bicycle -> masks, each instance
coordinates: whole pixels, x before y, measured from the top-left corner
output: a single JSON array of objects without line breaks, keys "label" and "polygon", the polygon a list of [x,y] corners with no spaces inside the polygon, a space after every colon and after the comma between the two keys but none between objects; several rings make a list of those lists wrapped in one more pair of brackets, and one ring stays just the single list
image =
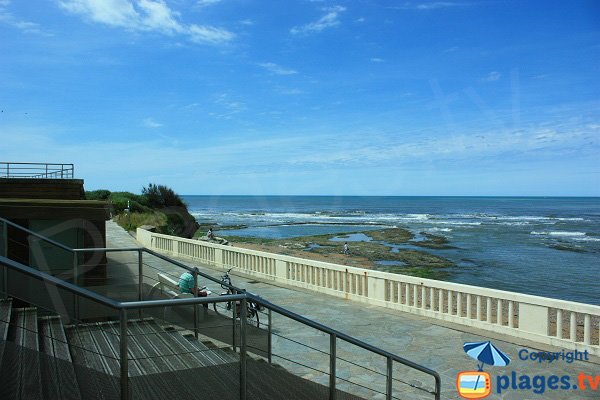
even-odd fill
[{"label": "bicycle", "polygon": [[[246,317],[247,324],[257,328],[260,326],[259,317],[259,312],[262,307],[254,301],[247,300]],[[220,303],[213,303],[213,307],[216,314],[225,317],[231,316],[232,310],[232,301],[226,301],[224,306]],[[221,276],[221,287],[227,290],[219,295],[229,295],[233,294],[230,288],[232,284],[230,275],[230,271],[234,268],[230,268],[225,274]],[[241,302],[236,302],[236,318],[240,318],[241,311],[240,308]]]}]

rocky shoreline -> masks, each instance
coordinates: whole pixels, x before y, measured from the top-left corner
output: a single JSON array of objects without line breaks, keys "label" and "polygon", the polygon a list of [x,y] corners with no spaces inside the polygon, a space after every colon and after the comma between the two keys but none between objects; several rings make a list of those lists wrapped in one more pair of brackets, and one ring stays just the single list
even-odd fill
[{"label": "rocky shoreline", "polygon": [[[436,249],[445,248],[450,248],[445,237],[423,233],[423,239],[416,241],[414,235],[408,230],[401,228],[390,228],[378,230],[360,231],[342,234],[331,234],[306,236],[283,239],[273,239],[227,235],[227,230],[216,226],[214,230],[221,230],[220,235],[224,237],[234,246],[310,259],[363,268],[387,270],[393,267],[394,272],[427,278],[442,279],[448,275],[446,268],[454,266],[453,262],[445,258],[424,251],[412,249],[405,245]],[[350,255],[343,254],[343,244],[346,237],[350,247]],[[363,240],[353,240],[353,235],[362,235]]]}]

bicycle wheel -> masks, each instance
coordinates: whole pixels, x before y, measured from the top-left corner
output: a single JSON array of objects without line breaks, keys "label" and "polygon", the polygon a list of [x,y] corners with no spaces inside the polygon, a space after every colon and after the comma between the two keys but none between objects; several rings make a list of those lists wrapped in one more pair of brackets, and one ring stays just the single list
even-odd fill
[{"label": "bicycle wheel", "polygon": [[256,308],[247,307],[247,324],[254,327],[259,328],[260,323],[259,320],[259,315],[258,310],[254,309]]},{"label": "bicycle wheel", "polygon": [[222,317],[231,317],[231,302],[227,302],[213,303],[213,308],[216,314]]}]

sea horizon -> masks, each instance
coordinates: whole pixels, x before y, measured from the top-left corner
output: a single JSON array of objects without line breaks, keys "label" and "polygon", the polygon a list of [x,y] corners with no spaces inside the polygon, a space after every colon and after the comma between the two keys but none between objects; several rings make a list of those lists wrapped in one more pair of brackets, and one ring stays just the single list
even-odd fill
[{"label": "sea horizon", "polygon": [[595,199],[600,199],[600,196],[577,196],[555,195],[340,195],[318,194],[290,194],[283,195],[277,194],[181,194],[182,197],[368,197],[384,197],[417,198],[429,197],[438,198],[520,198],[572,198]]}]

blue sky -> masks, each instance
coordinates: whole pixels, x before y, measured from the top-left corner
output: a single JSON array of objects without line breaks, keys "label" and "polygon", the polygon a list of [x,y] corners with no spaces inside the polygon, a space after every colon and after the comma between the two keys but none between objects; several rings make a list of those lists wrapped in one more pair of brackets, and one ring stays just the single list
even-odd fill
[{"label": "blue sky", "polygon": [[182,194],[456,195],[600,195],[600,3],[596,1],[420,1],[96,0],[0,0],[0,161],[75,163],[76,175],[86,180],[86,190],[103,188],[138,192],[149,182],[165,184]]}]

